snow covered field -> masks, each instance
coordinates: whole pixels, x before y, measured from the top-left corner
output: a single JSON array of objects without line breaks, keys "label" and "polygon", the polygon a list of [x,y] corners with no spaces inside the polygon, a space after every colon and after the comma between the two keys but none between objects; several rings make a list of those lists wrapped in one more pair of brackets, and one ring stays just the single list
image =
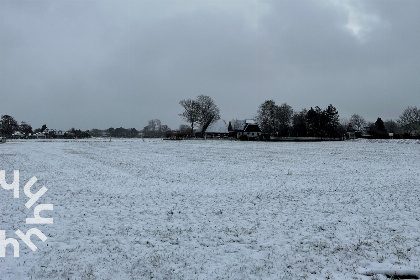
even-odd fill
[{"label": "snow covered field", "polygon": [[0,258],[0,279],[269,279],[388,279],[378,272],[420,274],[420,141],[403,140],[302,143],[276,143],[217,141],[103,140],[49,142],[23,141],[9,142],[0,146],[0,170],[6,170],[7,182],[12,182],[13,170],[20,170],[20,199],[13,199],[13,193],[0,188],[0,230],[6,230],[6,237],[18,238],[13,232],[19,229],[25,232],[34,225],[25,225],[25,218],[33,216],[33,208],[29,210],[24,206],[27,200],[23,193],[23,185],[33,176],[39,178],[32,192],[44,185],[48,190],[38,203],[53,203],[54,211],[41,211],[41,216],[54,218],[54,224],[36,226],[49,238],[43,243],[33,235],[32,240],[39,248],[34,253],[20,240],[20,258],[13,258],[12,246],[7,247],[6,258]]}]

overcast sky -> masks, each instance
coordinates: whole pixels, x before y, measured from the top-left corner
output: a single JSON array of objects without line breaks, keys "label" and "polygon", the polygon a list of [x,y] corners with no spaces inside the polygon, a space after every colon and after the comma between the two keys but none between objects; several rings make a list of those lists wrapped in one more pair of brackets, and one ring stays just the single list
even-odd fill
[{"label": "overcast sky", "polygon": [[116,127],[134,127],[141,130],[150,119],[157,118],[174,129],[184,122],[178,115],[183,111],[178,101],[203,94],[211,96],[220,109],[224,120],[254,118],[260,104],[271,98],[278,104],[286,102],[296,110],[318,106],[325,108],[331,103],[337,108],[341,117],[349,117],[356,112],[371,121],[397,118],[407,106],[420,106],[420,1],[352,1],[330,0],[321,1],[287,0],[264,1],[250,0],[192,0],[160,0],[42,1],[0,0],[0,114],[10,114],[18,121],[27,121],[35,129],[45,123],[49,128],[66,129],[73,127],[84,129]]}]

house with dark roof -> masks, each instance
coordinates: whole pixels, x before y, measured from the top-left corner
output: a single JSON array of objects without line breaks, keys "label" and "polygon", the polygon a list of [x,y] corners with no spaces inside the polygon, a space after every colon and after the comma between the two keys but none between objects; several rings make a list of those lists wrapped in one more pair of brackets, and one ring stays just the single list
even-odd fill
[{"label": "house with dark roof", "polygon": [[229,132],[231,136],[237,139],[246,140],[257,140],[261,138],[262,134],[261,130],[258,125],[255,121],[250,119],[245,119],[247,120],[238,120],[232,121],[235,123],[230,122],[228,128]]}]

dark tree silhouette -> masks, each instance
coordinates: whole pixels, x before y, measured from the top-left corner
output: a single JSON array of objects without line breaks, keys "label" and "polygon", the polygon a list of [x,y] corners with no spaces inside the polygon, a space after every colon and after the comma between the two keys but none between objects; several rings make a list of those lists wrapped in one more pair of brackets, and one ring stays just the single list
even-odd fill
[{"label": "dark tree silhouette", "polygon": [[276,129],[278,126],[276,115],[277,115],[277,106],[273,100],[267,100],[259,106],[256,117],[255,117],[258,124],[262,132],[263,133],[271,135],[275,135],[276,131]]},{"label": "dark tree silhouette", "polygon": [[220,113],[219,109],[215,104],[211,97],[203,95],[197,96],[197,100],[187,99],[180,101],[180,105],[184,108],[184,112],[179,115],[191,125],[191,135],[193,135],[194,128],[195,124],[201,126],[201,132],[204,133],[210,124],[220,119]]},{"label": "dark tree silhouette", "polygon": [[0,133],[4,136],[10,138],[14,132],[16,132],[19,128],[19,126],[15,119],[12,116],[8,115],[3,115],[1,119]]},{"label": "dark tree silhouette", "polygon": [[414,134],[420,135],[420,109],[417,109],[417,107],[407,107],[400,116],[397,122],[403,130],[408,136],[412,136]]},{"label": "dark tree silhouette", "polygon": [[376,122],[370,126],[369,131],[370,134],[375,138],[389,138],[388,133],[385,127],[384,123],[381,118],[377,118]]},{"label": "dark tree silhouette", "polygon": [[322,136],[321,129],[321,122],[322,110],[317,106],[316,105],[315,109],[311,107],[308,111],[306,115],[306,119],[308,130],[308,136],[315,137],[320,137]]},{"label": "dark tree silhouette", "polygon": [[307,135],[307,125],[306,118],[307,110],[305,109],[304,108],[301,112],[297,113],[294,114],[292,118],[292,136],[299,137],[306,137]]},{"label": "dark tree silhouette", "polygon": [[194,127],[196,125],[200,118],[200,109],[199,104],[197,101],[190,99],[180,100],[180,105],[184,108],[184,112],[179,115],[184,119],[184,120],[190,124],[191,130],[191,135],[193,135]]},{"label": "dark tree silhouette", "polygon": [[19,127],[19,131],[27,137],[33,132],[32,129],[31,125],[27,124],[27,123],[22,121]]},{"label": "dark tree silhouette", "polygon": [[199,111],[199,118],[198,123],[201,127],[201,133],[205,133],[209,125],[214,122],[220,119],[220,110],[215,104],[212,98],[208,96],[202,95],[201,95],[197,97],[197,101],[199,105],[200,110]]}]

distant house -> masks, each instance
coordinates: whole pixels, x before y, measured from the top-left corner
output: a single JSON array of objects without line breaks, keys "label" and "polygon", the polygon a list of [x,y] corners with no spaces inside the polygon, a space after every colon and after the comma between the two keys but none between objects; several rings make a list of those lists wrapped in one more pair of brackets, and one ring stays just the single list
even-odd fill
[{"label": "distant house", "polygon": [[258,125],[254,120],[250,119],[245,119],[247,120],[236,120],[232,125],[232,122],[229,123],[229,131],[231,136],[237,139],[248,140],[256,140],[261,138],[262,134],[261,130]]},{"label": "distant house", "polygon": [[228,126],[226,123],[226,121],[220,119],[220,120],[217,121],[211,124],[210,124],[205,133],[205,137],[210,138],[227,138],[229,135]]},{"label": "distant house", "polygon": [[346,138],[349,139],[356,139],[356,132],[354,131],[348,131],[346,134]]},{"label": "distant house", "polygon": [[63,138],[65,136],[65,132],[61,130],[57,130],[59,131],[55,131],[55,135],[60,138]]},{"label": "distant house", "polygon": [[12,134],[12,138],[15,139],[20,139],[25,138],[25,135],[22,133],[18,131],[16,131],[16,132]]},{"label": "distant house", "polygon": [[65,138],[67,138],[74,139],[76,136],[74,132],[73,134],[73,132],[69,130],[65,132]]},{"label": "distant house", "polygon": [[33,138],[41,139],[45,139],[46,137],[47,136],[43,133],[41,132],[39,132],[33,135],[35,137]]}]

